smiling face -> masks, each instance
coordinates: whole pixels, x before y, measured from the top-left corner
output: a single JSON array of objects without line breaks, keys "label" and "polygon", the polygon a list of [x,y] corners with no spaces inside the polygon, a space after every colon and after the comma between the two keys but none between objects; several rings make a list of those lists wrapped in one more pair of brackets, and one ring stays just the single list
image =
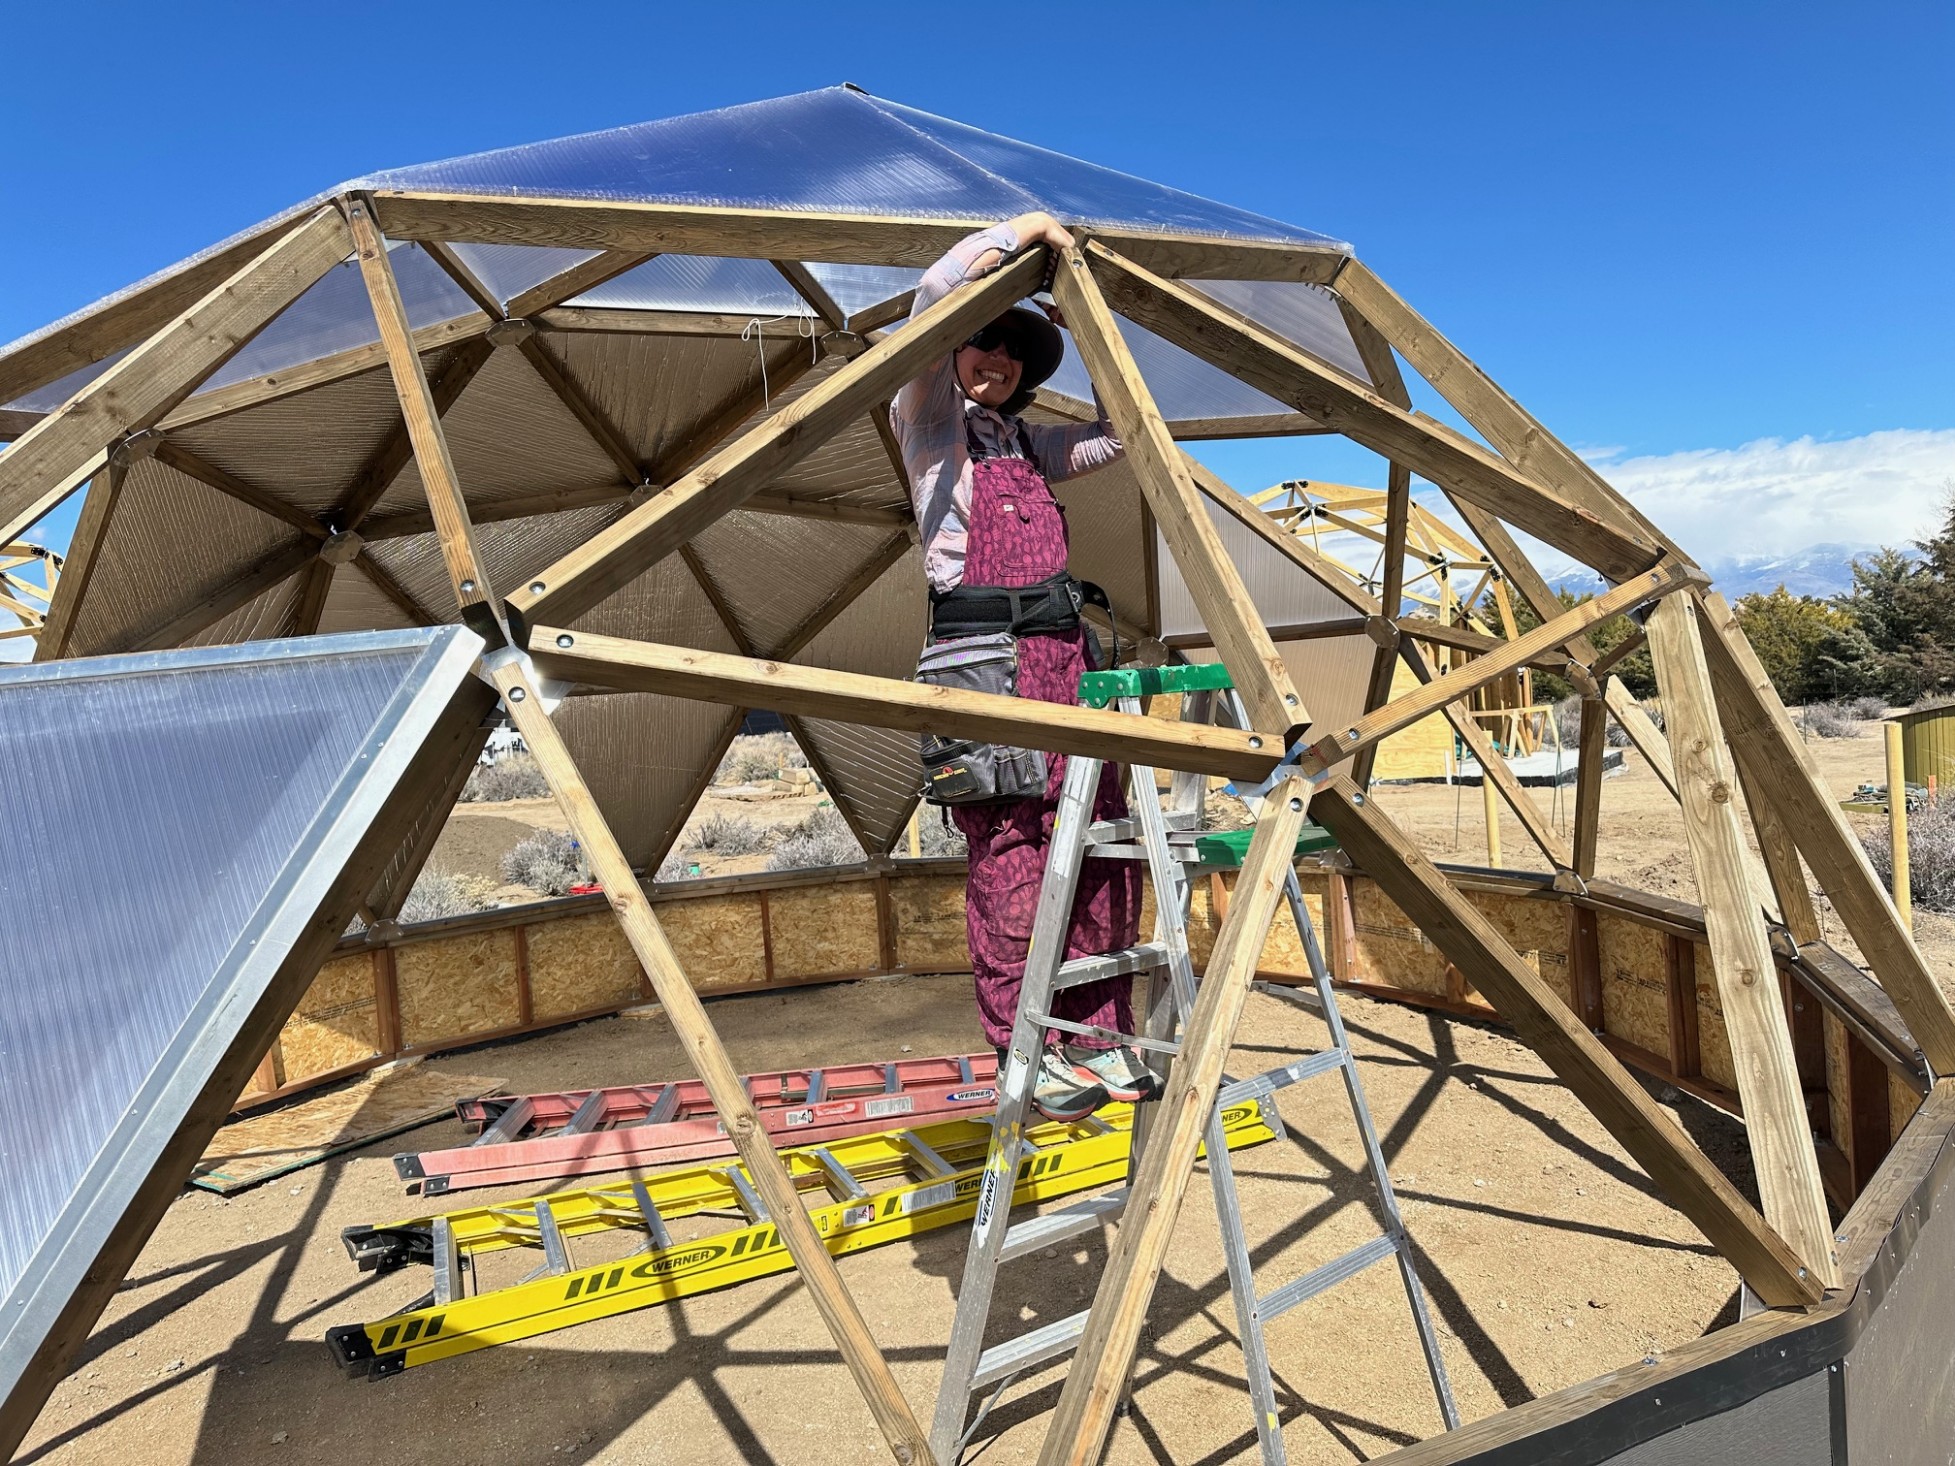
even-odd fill
[{"label": "smiling face", "polygon": [[955,354],[955,370],[959,384],[968,397],[986,407],[997,408],[1009,400],[1017,390],[1022,373],[1022,364],[1008,354],[1005,343],[1001,341],[988,351],[969,344],[960,347]]}]

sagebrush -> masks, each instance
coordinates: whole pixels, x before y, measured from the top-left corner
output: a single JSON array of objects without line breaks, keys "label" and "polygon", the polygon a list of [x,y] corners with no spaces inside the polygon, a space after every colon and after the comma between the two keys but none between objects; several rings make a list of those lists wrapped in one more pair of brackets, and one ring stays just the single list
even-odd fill
[{"label": "sagebrush", "polygon": [[1819,703],[1805,705],[1799,710],[1798,723],[1807,738],[1835,739],[1856,738],[1863,735],[1864,727],[1861,718],[1857,717],[1849,706],[1841,703]]},{"label": "sagebrush", "polygon": [[968,844],[961,831],[953,824],[944,819],[942,809],[926,805],[918,814],[921,857],[926,858],[962,857],[968,855]]},{"label": "sagebrush", "polygon": [[[1943,796],[1935,802],[1909,813],[1907,846],[1910,869],[1909,890],[1914,906],[1942,912],[1955,912],[1955,797]],[[1873,833],[1863,836],[1863,844],[1884,885],[1892,889],[1893,853],[1890,830],[1884,823]]]},{"label": "sagebrush", "polygon": [[1884,699],[1876,696],[1863,696],[1846,701],[1845,705],[1852,715],[1864,721],[1882,721],[1887,715],[1888,708]]},{"label": "sagebrush", "polygon": [[397,919],[403,925],[426,922],[492,908],[493,886],[489,882],[430,865],[423,869],[413,885]]},{"label": "sagebrush", "polygon": [[792,737],[784,732],[736,737],[716,769],[714,783],[742,784],[777,778],[783,769],[807,767],[807,759]]},{"label": "sagebrush", "polygon": [[548,797],[550,790],[534,757],[527,752],[512,751],[486,762],[478,763],[471,772],[460,797],[462,802],[489,802]]},{"label": "sagebrush", "polygon": [[682,836],[681,849],[709,851],[720,856],[737,856],[757,853],[772,847],[777,837],[778,831],[720,811],[691,826]]},{"label": "sagebrush", "polygon": [[769,870],[788,870],[854,864],[866,859],[866,853],[841,816],[831,806],[815,809],[806,819],[782,833],[766,864]]},{"label": "sagebrush", "polygon": [[546,896],[567,895],[573,886],[588,883],[593,879],[591,868],[581,847],[570,835],[552,830],[536,830],[521,840],[502,858],[500,869],[505,882],[526,886]]}]

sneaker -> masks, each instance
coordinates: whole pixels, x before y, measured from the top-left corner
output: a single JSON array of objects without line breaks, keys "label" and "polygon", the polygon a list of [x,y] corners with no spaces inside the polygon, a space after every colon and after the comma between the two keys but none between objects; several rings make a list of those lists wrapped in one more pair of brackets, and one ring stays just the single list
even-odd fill
[{"label": "sneaker", "polygon": [[1077,1076],[1084,1082],[1098,1083],[1112,1100],[1135,1103],[1155,1099],[1162,1090],[1162,1081],[1144,1063],[1135,1049],[1126,1045],[1097,1050],[1067,1044],[1066,1056]]},{"label": "sneaker", "polygon": [[1107,1103],[1109,1097],[1106,1090],[1096,1081],[1082,1077],[1083,1071],[1072,1063],[1056,1048],[1045,1048],[1035,1080],[1031,1101],[1034,1109],[1048,1120],[1071,1121],[1082,1119]]}]

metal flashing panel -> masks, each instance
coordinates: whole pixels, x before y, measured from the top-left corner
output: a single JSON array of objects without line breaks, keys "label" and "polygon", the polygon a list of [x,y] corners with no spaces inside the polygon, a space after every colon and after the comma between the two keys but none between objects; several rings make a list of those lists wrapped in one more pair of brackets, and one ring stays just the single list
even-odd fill
[{"label": "metal flashing panel", "polygon": [[481,641],[461,628],[435,628],[74,661],[0,670],[0,823],[15,843],[0,873],[0,899],[16,950],[34,954],[36,979],[19,969],[0,991],[0,1282],[0,1458],[21,1438],[58,1373],[182,1177],[166,1174],[178,1160],[184,1170],[234,1099],[243,1075],[307,978],[288,959],[332,941],[362,895],[379,842],[392,854],[403,809],[424,802],[422,749],[481,719],[482,696],[465,696]]}]

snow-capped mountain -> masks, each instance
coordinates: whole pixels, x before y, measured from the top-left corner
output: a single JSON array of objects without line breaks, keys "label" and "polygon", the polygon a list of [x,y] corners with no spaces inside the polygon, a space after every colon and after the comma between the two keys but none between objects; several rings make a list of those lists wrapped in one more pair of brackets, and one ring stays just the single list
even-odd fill
[{"label": "snow-capped mountain", "polygon": [[[1854,558],[1871,554],[1878,547],[1870,544],[1820,543],[1783,555],[1740,555],[1702,562],[1720,592],[1731,598],[1754,592],[1770,592],[1782,584],[1791,594],[1824,598],[1844,593],[1852,588],[1851,562]],[[1571,564],[1549,578],[1553,587],[1578,593],[1599,593],[1607,586],[1591,569]]]}]

